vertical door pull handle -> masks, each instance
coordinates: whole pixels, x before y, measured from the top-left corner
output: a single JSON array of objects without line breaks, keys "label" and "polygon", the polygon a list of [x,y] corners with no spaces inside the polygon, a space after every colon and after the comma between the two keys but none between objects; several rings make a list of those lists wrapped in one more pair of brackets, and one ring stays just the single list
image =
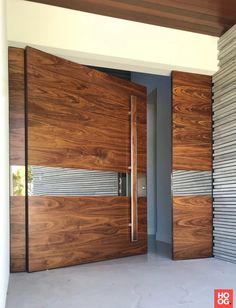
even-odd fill
[{"label": "vertical door pull handle", "polygon": [[131,96],[131,241],[133,242],[138,240],[138,209],[137,188],[137,97],[135,96]]}]

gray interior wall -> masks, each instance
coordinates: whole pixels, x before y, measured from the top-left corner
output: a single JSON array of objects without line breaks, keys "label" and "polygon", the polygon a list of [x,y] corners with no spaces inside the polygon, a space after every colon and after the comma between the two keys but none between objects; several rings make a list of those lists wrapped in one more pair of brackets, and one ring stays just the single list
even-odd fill
[{"label": "gray interior wall", "polygon": [[156,223],[156,146],[155,148],[156,142],[156,100],[157,94],[155,90],[148,95],[147,116],[147,171],[148,169],[147,176],[147,184],[148,214],[148,234],[155,235],[157,226]]},{"label": "gray interior wall", "polygon": [[148,234],[156,234],[157,241],[158,240],[170,243],[171,241],[171,156],[171,77],[139,73],[131,73],[131,80],[136,83],[143,85],[147,87],[148,101],[147,116],[148,120],[147,153],[147,172],[148,170],[147,183],[148,211]]},{"label": "gray interior wall", "polygon": [[160,241],[171,243],[172,239],[172,211],[171,188],[172,157],[171,153],[172,149],[171,144],[171,126],[172,128],[171,119],[171,77],[158,77],[157,94],[157,136],[156,134],[157,142],[157,169],[156,167],[157,173],[157,228],[156,239]]}]

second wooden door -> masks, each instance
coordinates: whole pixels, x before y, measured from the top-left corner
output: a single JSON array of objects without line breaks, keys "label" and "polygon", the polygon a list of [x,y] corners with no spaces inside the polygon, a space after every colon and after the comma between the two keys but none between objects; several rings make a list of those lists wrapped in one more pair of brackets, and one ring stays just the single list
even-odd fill
[{"label": "second wooden door", "polygon": [[212,80],[211,76],[179,72],[176,71],[172,73],[172,184],[173,202],[172,206],[173,224],[173,237],[172,241],[173,249],[173,259],[177,260],[207,257],[212,256],[212,113],[211,109],[212,105]]}]

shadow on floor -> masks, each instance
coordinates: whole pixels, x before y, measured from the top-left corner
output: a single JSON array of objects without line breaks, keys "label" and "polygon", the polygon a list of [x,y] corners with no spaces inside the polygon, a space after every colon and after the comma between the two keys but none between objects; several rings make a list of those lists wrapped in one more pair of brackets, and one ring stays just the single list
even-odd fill
[{"label": "shadow on floor", "polygon": [[155,240],[155,236],[149,236],[148,239],[148,253],[151,254],[155,254],[160,257],[164,259],[168,259],[168,260],[172,259],[172,249],[171,244],[165,242],[157,241]]}]

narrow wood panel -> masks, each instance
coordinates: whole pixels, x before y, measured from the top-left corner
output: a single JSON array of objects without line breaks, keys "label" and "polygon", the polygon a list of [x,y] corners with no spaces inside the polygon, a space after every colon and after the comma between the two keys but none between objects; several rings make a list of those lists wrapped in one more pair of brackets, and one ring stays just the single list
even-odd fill
[{"label": "narrow wood panel", "polygon": [[218,36],[220,36],[236,23],[236,8],[234,0],[220,1],[222,0],[201,0],[197,1],[191,0],[184,1],[182,0],[140,0],[138,1],[132,0],[51,0],[31,0],[31,1],[53,5],[88,12],[126,19],[151,24],[194,32]]},{"label": "narrow wood panel", "polygon": [[25,166],[25,92],[24,69],[24,49],[16,48],[9,48],[9,104],[10,126],[10,164],[14,165]]},{"label": "narrow wood panel", "polygon": [[186,197],[173,197],[173,259],[178,260],[195,258],[212,257],[212,201],[211,197],[199,196],[194,196],[190,197],[188,196]]},{"label": "narrow wood panel", "polygon": [[[212,156],[212,80],[211,76],[179,72],[172,72],[172,160],[173,182],[176,187],[173,197],[173,210],[172,214],[173,230],[173,256],[174,260],[207,257],[212,255],[212,209],[211,186]],[[180,191],[184,196],[180,196]]]},{"label": "narrow wood panel", "polygon": [[92,69],[27,47],[28,113],[28,136],[29,140],[28,161],[30,165],[54,166],[117,171],[126,172],[130,164],[130,119],[129,112],[131,95],[138,95],[138,123],[139,127],[138,134],[139,140],[138,167],[140,171],[146,171],[146,88],[134,84]]},{"label": "narrow wood panel", "polygon": [[26,270],[26,255],[25,251],[26,247],[25,243],[26,239],[25,228],[25,197],[21,196],[12,196],[10,199],[10,268],[11,272],[21,272]]},{"label": "narrow wood panel", "polygon": [[[10,166],[25,166],[25,103],[24,58],[24,50],[17,48],[9,48],[9,94],[10,138]],[[11,272],[18,272],[26,270],[26,255],[25,251],[26,247],[25,242],[25,196],[11,196],[10,201],[10,244],[11,248],[10,253],[10,266]]]},{"label": "narrow wood panel", "polygon": [[212,110],[212,78],[209,76],[179,72],[173,72],[172,75],[172,157],[173,170],[212,170]]},{"label": "narrow wood panel", "polygon": [[146,253],[147,249],[146,228],[146,198],[139,198],[139,228],[138,233],[139,241],[132,243],[130,239],[130,200],[126,197],[29,197],[29,271],[34,271],[91,262],[132,255],[133,254]]}]

